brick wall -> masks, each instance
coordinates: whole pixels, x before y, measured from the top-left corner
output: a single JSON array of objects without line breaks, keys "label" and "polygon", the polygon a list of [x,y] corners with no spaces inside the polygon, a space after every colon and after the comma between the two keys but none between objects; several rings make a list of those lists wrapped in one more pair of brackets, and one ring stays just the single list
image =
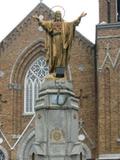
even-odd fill
[{"label": "brick wall", "polygon": [[[0,68],[5,74],[0,80],[0,92],[7,101],[7,104],[2,104],[0,114],[0,122],[3,122],[2,130],[5,135],[12,146],[15,142],[15,139],[13,139],[13,135],[17,135],[21,134],[23,130],[26,126],[30,120],[32,116],[26,116],[23,114],[24,108],[24,81],[25,75],[30,65],[37,57],[41,55],[45,55],[43,50],[44,46],[44,42],[45,32],[39,32],[37,23],[31,18],[28,19],[30,20],[20,27],[18,32],[17,27],[4,41],[1,45],[0,62]],[[76,34],[71,51],[71,57],[70,66],[72,75],[72,79],[76,96],[79,96],[81,88],[83,91],[83,96],[87,96],[85,99],[81,99],[80,104],[80,116],[84,122],[84,127],[89,137],[93,141],[94,145],[90,142],[88,138],[86,138],[86,143],[89,147],[93,153],[93,157],[95,157],[97,153],[96,151],[97,141],[97,108],[95,104],[96,100],[95,85],[96,85],[95,80],[95,58],[94,45],[85,38],[78,33]],[[8,150],[9,156],[13,160],[17,159],[16,158],[17,149],[12,152],[4,140],[3,146]]]},{"label": "brick wall", "polygon": [[[104,21],[104,22],[108,22],[108,21],[110,17],[110,23],[115,23],[116,21],[117,16],[116,18],[117,15],[116,9],[117,3],[116,5],[117,1],[115,0],[99,0],[99,21],[100,23]],[[108,12],[110,12],[109,14],[109,18],[108,16]],[[109,1],[109,5],[108,4]],[[109,10],[108,8],[109,7]]]},{"label": "brick wall", "polygon": [[119,50],[120,46],[119,42],[120,38],[119,34],[120,30],[117,23],[116,24],[102,25],[97,26],[97,53],[98,65],[97,63],[98,69],[98,119],[98,140],[99,154],[110,153],[119,153],[120,151],[120,145],[118,141],[117,140],[119,137],[119,125],[120,121],[119,116],[119,99],[120,95],[119,88]]}]

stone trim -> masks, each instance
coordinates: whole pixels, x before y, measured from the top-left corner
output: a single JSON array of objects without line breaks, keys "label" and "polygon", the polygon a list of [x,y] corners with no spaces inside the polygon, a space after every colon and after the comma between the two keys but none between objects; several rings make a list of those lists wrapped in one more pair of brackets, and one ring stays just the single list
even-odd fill
[{"label": "stone trim", "polygon": [[115,159],[119,160],[120,158],[120,154],[100,154],[98,160],[114,160],[112,159],[116,160]]},{"label": "stone trim", "polygon": [[21,90],[22,89],[21,84],[15,83],[10,83],[9,82],[8,87],[11,91],[11,89],[17,90]]},{"label": "stone trim", "polygon": [[106,35],[104,36],[97,36],[97,40],[102,39],[111,39],[120,38],[120,35],[108,35],[110,36]]},{"label": "stone trim", "polygon": [[[117,65],[119,61],[120,53],[120,48],[118,48],[118,51],[116,55],[115,60],[113,60],[110,54],[109,48],[108,47],[105,53],[105,57],[102,64],[98,66],[98,70],[102,70],[104,67],[107,61],[110,61],[112,68],[115,68]],[[109,43],[106,45],[106,48],[109,44]]]},{"label": "stone trim", "polygon": [[100,24],[96,25],[96,28],[99,29],[114,29],[119,28],[120,30],[120,23],[108,23],[106,24]]}]

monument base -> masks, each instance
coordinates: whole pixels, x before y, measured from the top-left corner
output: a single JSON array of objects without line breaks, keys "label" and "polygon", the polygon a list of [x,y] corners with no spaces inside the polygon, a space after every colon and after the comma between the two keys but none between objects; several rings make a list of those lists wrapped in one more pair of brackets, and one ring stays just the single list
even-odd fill
[{"label": "monument base", "polygon": [[78,110],[79,110],[78,101],[73,91],[72,82],[61,79],[57,80],[51,81],[50,80],[46,80],[44,84],[43,84],[39,93],[39,97],[36,103],[35,110],[36,115],[35,122],[35,142],[33,145],[35,152],[36,159],[49,160],[79,160],[80,158],[80,153],[83,152],[81,143],[78,142],[79,127],[78,123],[79,119]]}]

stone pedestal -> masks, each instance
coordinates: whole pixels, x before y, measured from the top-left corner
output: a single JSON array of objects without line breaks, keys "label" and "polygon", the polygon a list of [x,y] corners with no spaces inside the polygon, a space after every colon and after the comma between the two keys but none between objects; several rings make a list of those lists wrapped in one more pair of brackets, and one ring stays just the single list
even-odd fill
[{"label": "stone pedestal", "polygon": [[35,110],[36,114],[35,125],[35,142],[33,145],[35,151],[36,159],[34,160],[69,160],[73,159],[77,160],[80,159],[80,152],[82,149],[80,143],[78,143],[78,131],[79,133],[78,127],[79,129],[78,122],[78,109],[79,111],[78,101],[73,92],[72,85],[72,83],[68,81],[57,80],[55,81],[45,81],[39,93],[39,97],[36,103]]}]

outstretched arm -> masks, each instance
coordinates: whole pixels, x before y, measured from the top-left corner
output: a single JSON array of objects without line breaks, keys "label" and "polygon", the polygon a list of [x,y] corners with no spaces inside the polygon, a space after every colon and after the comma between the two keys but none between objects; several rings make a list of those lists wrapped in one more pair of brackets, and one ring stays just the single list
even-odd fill
[{"label": "outstretched arm", "polygon": [[82,17],[84,17],[88,14],[84,12],[82,12],[80,16],[74,21],[74,25],[76,26],[79,25],[80,22]]},{"label": "outstretched arm", "polygon": [[39,25],[43,27],[43,28],[46,32],[51,33],[52,32],[52,28],[51,21],[46,21],[39,19],[41,18],[36,15],[32,17],[36,20],[37,20]]},{"label": "outstretched arm", "polygon": [[37,23],[43,27],[42,21],[40,19],[37,15],[32,16],[33,18],[39,22]]}]

